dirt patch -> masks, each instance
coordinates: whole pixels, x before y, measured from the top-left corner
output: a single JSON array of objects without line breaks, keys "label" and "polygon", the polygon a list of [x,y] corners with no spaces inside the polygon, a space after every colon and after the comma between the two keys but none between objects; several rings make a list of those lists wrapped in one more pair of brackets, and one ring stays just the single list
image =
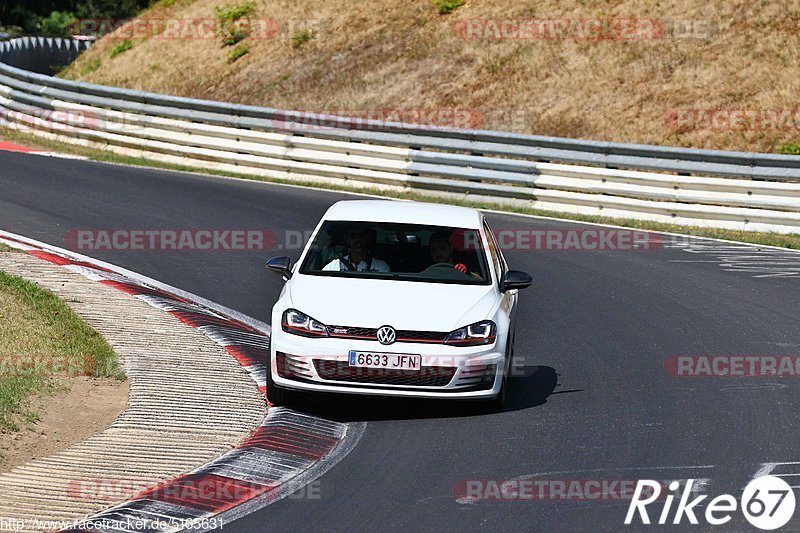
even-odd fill
[{"label": "dirt patch", "polygon": [[57,392],[50,395],[36,397],[30,401],[29,410],[38,413],[39,421],[22,428],[19,432],[1,434],[0,439],[0,448],[2,455],[0,466],[0,473],[5,472],[28,461],[47,456],[69,447],[107,428],[127,406],[129,383],[110,378],[75,377],[77,378],[57,378],[55,385]]}]

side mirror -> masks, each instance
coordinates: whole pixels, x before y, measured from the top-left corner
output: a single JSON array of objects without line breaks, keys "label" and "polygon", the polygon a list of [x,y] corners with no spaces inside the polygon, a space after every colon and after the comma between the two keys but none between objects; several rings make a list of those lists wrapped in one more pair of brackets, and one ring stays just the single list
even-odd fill
[{"label": "side mirror", "polygon": [[528,274],[524,272],[512,270],[508,270],[500,281],[500,291],[503,292],[514,289],[524,289],[530,286],[533,282],[533,278]]},{"label": "side mirror", "polygon": [[279,257],[275,257],[268,260],[266,264],[266,268],[271,271],[282,276],[283,277],[288,280],[292,277],[291,266],[291,258],[284,256]]}]

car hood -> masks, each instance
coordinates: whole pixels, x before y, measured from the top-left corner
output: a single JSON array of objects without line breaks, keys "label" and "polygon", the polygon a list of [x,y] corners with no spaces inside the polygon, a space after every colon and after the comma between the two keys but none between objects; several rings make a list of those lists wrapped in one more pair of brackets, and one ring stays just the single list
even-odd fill
[{"label": "car hood", "polygon": [[289,284],[290,305],[298,310],[327,325],[373,328],[388,325],[398,329],[447,332],[471,323],[491,317],[501,298],[493,285],[464,285],[387,280],[374,280],[301,275],[293,278]]}]

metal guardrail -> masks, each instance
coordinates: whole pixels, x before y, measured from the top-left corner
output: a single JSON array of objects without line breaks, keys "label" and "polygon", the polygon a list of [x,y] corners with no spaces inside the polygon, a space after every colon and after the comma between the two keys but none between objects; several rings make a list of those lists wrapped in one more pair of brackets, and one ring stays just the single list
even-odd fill
[{"label": "metal guardrail", "polygon": [[489,131],[453,129],[372,121],[185,98],[70,81],[31,71],[29,66],[42,58],[71,60],[90,44],[83,41],[25,38],[0,43],[0,116],[10,128],[25,128],[39,135],[163,161],[299,181],[340,181],[395,187],[424,189],[432,193],[519,203],[544,209],[763,231],[800,232],[800,157],[768,154],[715,151],[577,140]]},{"label": "metal guardrail", "polygon": [[3,41],[0,45],[0,63],[35,73],[50,74],[55,68],[62,67],[74,61],[80,53],[91,46],[92,42],[86,40],[37,37],[24,37]]}]

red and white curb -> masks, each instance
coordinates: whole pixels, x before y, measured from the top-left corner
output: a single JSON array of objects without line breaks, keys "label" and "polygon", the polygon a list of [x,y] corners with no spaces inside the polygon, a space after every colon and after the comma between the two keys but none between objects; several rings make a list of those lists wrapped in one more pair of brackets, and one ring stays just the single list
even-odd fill
[{"label": "red and white curb", "polygon": [[[251,437],[235,449],[191,472],[147,490],[129,500],[62,530],[67,531],[152,531],[167,532],[216,528],[255,511],[298,490],[323,474],[351,451],[365,430],[366,423],[342,423],[313,416],[282,407],[270,407],[264,421]],[[197,296],[110,264],[0,230],[0,242],[134,296],[175,316],[185,324],[197,329],[221,346],[239,362],[263,392],[269,363],[269,325]]]},{"label": "red and white curb", "polygon": [[0,151],[13,152],[39,155],[49,157],[53,157],[69,159],[87,160],[88,158],[84,156],[48,151],[44,151],[17,144],[12,142],[4,141],[0,140]]},{"label": "red and white curb", "polygon": [[25,146],[20,145],[10,142],[0,140],[0,151],[20,152],[25,153],[37,152],[36,150]]}]

